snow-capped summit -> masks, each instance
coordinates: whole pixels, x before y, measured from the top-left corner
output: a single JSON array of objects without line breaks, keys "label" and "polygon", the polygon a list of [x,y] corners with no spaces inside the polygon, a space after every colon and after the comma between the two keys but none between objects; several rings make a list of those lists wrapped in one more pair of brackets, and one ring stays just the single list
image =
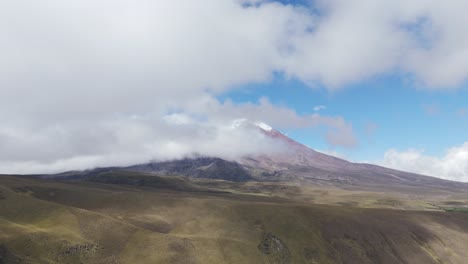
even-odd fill
[{"label": "snow-capped summit", "polygon": [[273,131],[273,128],[267,124],[263,122],[259,121],[252,121],[245,118],[241,118],[239,119],[235,119],[231,124],[231,128],[236,129],[234,128],[245,127],[257,127],[267,132],[269,132]]},{"label": "snow-capped summit", "polygon": [[255,125],[260,128],[268,132],[272,131],[273,129],[272,127],[262,122],[255,122]]}]

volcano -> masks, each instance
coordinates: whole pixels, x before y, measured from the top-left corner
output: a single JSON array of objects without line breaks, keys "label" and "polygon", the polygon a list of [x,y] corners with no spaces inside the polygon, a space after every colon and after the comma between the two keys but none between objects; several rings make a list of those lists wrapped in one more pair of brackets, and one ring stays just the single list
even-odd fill
[{"label": "volcano", "polygon": [[277,152],[243,156],[235,160],[227,160],[217,157],[196,157],[160,162],[150,162],[131,166],[119,169],[130,171],[161,174],[166,175],[183,175],[188,177],[218,179],[232,181],[288,182],[308,184],[319,186],[337,186],[343,188],[358,188],[376,190],[393,190],[404,191],[415,187],[419,190],[430,189],[447,189],[468,190],[468,185],[433,177],[391,169],[371,164],[355,163],[319,152],[292,139],[281,132],[262,122],[252,122],[241,118],[233,123],[234,128],[242,127],[252,129],[282,146],[282,151]]}]

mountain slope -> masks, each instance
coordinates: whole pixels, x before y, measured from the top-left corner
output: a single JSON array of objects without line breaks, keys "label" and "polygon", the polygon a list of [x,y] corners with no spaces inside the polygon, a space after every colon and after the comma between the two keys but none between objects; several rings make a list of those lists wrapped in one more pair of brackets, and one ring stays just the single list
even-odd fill
[{"label": "mountain slope", "polygon": [[189,159],[185,159],[163,162],[154,162],[126,167],[124,170],[140,172],[157,173],[163,175],[181,175],[196,178],[221,179],[231,181],[246,181],[253,180],[248,171],[241,165],[235,162],[228,161],[218,158],[200,157],[202,158]]},{"label": "mountain slope", "polygon": [[283,152],[268,153],[243,157],[233,161],[228,161],[214,157],[202,157],[160,162],[153,162],[131,166],[122,169],[129,171],[153,173],[164,175],[181,175],[196,178],[220,179],[230,181],[253,181],[292,182],[317,185],[336,186],[343,188],[358,188],[406,192],[415,188],[421,191],[428,189],[442,189],[462,191],[468,189],[468,184],[454,182],[437,178],[410,173],[368,164],[354,163],[316,151],[291,139],[280,132],[263,123],[244,122],[236,122],[236,126],[245,126],[253,129],[283,146]]},{"label": "mountain slope", "polygon": [[283,153],[275,153],[256,156],[245,157],[237,161],[251,171],[259,171],[257,178],[261,180],[297,181],[316,184],[334,184],[365,187],[384,187],[389,189],[408,186],[417,187],[459,189],[468,190],[468,184],[454,182],[438,178],[400,171],[370,164],[354,163],[316,151],[286,136],[280,132],[274,129],[265,129],[261,126],[257,126],[264,135],[268,137],[273,138],[287,146]]},{"label": "mountain slope", "polygon": [[242,122],[237,122],[234,126],[244,126],[270,139],[281,148],[282,151],[241,157],[236,160],[225,160],[218,157],[198,157],[160,162],[156,161],[124,167],[101,168],[82,171],[70,171],[53,175],[36,175],[36,177],[44,178],[77,179],[89,178],[104,172],[126,171],[153,174],[165,176],[183,176],[191,178],[201,178],[223,180],[234,182],[282,182],[302,184],[317,186],[326,186],[357,190],[374,191],[394,191],[402,193],[420,193],[438,191],[468,192],[468,183],[455,182],[438,178],[400,171],[370,164],[354,163],[316,151],[286,136],[280,132],[263,123],[255,123],[243,120]]}]

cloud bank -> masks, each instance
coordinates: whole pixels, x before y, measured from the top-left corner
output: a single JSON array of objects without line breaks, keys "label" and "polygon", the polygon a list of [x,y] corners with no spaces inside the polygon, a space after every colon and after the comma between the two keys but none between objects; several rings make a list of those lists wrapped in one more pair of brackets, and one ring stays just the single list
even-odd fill
[{"label": "cloud bank", "polygon": [[242,146],[262,142],[253,134],[225,135],[224,129],[235,117],[264,121],[277,128],[294,128],[323,126],[328,129],[325,138],[333,146],[352,147],[358,145],[351,124],[339,116],[298,115],[294,110],[271,104],[265,97],[258,102],[240,104],[218,100],[217,96],[240,84],[271,81],[273,72],[281,72],[288,78],[296,78],[311,85],[321,84],[332,90],[378,75],[399,71],[424,87],[441,88],[450,87],[465,81],[468,74],[468,39],[464,27],[468,22],[464,11],[468,5],[460,1],[424,1],[318,0],[313,8],[283,4],[272,1],[203,0],[199,1],[177,0],[169,1],[155,0],[77,0],[61,1],[5,0],[0,3],[0,116],[0,172],[47,172],[107,165],[120,165],[151,158],[174,157],[194,152],[235,156],[249,152]]},{"label": "cloud bank", "polygon": [[26,139],[17,130],[9,134],[8,131],[0,131],[2,151],[0,155],[0,171],[11,171],[15,173],[51,173],[73,169],[84,169],[101,166],[123,166],[136,164],[153,160],[164,160],[177,159],[200,154],[228,159],[235,159],[240,156],[250,154],[270,153],[284,150],[283,145],[266,136],[253,127],[233,127],[231,122],[223,126],[218,123],[206,122],[197,122],[184,114],[171,114],[165,116],[162,121],[159,117],[135,117],[123,120],[119,119],[100,124],[100,127],[89,129],[94,124],[90,124],[83,129],[58,126],[42,131],[33,136],[26,132]]},{"label": "cloud bank", "polygon": [[385,153],[384,159],[378,163],[384,166],[393,168],[437,177],[457,181],[468,182],[468,142],[466,142],[460,146],[448,149],[442,157],[439,157],[427,155],[421,150],[410,149],[405,151],[389,150]]}]

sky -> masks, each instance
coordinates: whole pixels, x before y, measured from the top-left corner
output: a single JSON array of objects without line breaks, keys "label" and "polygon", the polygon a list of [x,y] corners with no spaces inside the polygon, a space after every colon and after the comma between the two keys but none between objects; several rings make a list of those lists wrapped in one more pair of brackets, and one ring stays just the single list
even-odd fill
[{"label": "sky", "polygon": [[0,173],[48,173],[102,166],[123,166],[146,161],[178,158],[197,153],[232,159],[245,155],[281,151],[272,141],[247,129],[233,126],[234,121],[243,118],[266,123],[311,148],[356,162],[366,162],[458,181],[468,181],[468,35],[466,31],[468,2],[459,0],[438,1],[434,0],[318,0],[312,1],[216,0],[96,0],[43,1],[23,0],[0,1]]}]

